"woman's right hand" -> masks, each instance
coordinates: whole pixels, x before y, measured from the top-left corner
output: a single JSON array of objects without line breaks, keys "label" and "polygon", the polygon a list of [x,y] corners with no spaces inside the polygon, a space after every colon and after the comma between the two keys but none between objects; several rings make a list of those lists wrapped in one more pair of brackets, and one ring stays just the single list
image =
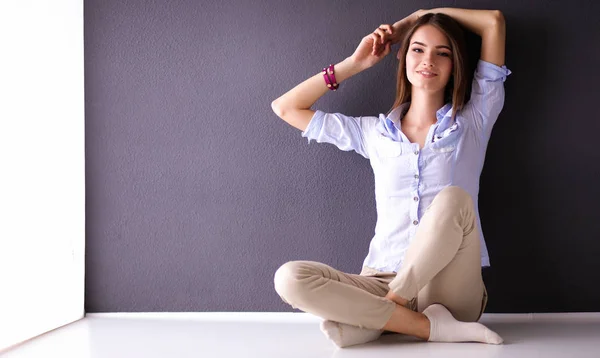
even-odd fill
[{"label": "woman's right hand", "polygon": [[383,24],[372,33],[364,37],[351,57],[355,63],[356,63],[364,69],[370,68],[380,61],[391,52],[391,48],[394,31],[392,25]]}]

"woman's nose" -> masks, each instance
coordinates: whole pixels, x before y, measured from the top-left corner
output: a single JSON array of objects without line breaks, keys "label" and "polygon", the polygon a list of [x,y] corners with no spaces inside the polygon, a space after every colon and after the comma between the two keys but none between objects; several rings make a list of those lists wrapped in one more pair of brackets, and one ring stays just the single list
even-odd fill
[{"label": "woman's nose", "polygon": [[434,62],[432,58],[430,56],[426,56],[423,60],[424,65],[427,67],[432,67],[434,66]]}]

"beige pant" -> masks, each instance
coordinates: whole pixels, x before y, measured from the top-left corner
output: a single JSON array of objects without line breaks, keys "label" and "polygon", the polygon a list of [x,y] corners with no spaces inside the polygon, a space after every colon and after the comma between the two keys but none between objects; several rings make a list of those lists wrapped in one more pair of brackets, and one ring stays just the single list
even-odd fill
[{"label": "beige pant", "polygon": [[289,261],[278,269],[274,277],[275,290],[285,302],[293,307],[326,319],[372,329],[383,329],[396,307],[396,303],[384,297],[391,290],[397,295],[410,301],[407,307],[414,311],[421,312],[430,305],[436,303],[443,304],[457,320],[468,322],[478,321],[487,303],[487,292],[482,278],[479,234],[473,200],[467,192],[456,186],[449,186],[440,191],[425,212],[413,240],[408,249],[399,272],[381,272],[365,266],[359,275],[342,272],[322,263],[310,261]]}]

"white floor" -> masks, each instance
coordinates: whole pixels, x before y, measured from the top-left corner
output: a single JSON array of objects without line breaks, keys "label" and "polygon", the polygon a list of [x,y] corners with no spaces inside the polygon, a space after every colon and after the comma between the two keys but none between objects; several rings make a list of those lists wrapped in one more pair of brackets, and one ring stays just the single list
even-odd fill
[{"label": "white floor", "polygon": [[344,349],[336,349],[319,330],[319,318],[301,313],[164,313],[160,314],[92,314],[81,320],[33,339],[0,354],[4,358],[43,357],[77,358],[156,357],[331,357],[412,357],[476,358],[495,357],[542,357],[546,358],[561,357],[600,358],[600,313],[542,314],[485,314],[479,321],[498,333],[506,340],[503,345],[498,346],[475,343],[430,343],[400,335],[384,335],[376,342]]}]

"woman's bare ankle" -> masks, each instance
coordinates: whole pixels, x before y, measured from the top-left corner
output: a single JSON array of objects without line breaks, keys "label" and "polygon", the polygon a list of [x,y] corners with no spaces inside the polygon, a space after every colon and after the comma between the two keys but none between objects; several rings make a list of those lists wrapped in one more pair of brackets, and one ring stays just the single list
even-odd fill
[{"label": "woman's bare ankle", "polygon": [[430,337],[431,326],[431,323],[428,317],[424,315],[423,314],[424,319],[424,323],[423,324],[421,333],[421,337],[418,337],[428,341]]},{"label": "woman's bare ankle", "polygon": [[429,339],[430,331],[430,322],[427,316],[421,313],[410,310],[410,309],[397,304],[396,308],[391,317],[383,328],[383,330],[409,335],[422,339],[427,340]]}]

